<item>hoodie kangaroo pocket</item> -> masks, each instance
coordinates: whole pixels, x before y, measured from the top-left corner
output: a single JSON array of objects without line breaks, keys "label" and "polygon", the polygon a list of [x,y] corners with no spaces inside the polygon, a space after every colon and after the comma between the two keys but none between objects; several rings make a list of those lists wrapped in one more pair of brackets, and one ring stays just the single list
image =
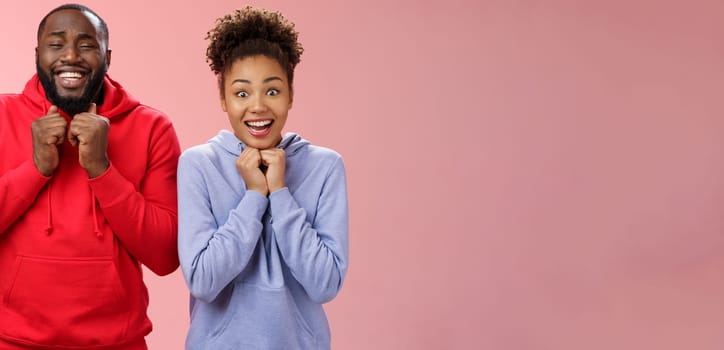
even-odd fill
[{"label": "hoodie kangaroo pocket", "polygon": [[[285,287],[275,288],[243,283],[236,283],[226,313],[215,334],[207,341],[193,338],[192,344],[206,344],[205,349],[223,350],[246,349],[314,349],[318,348],[312,329],[301,314],[297,307],[293,297]],[[192,319],[191,329],[195,333],[195,327]]]},{"label": "hoodie kangaroo pocket", "polygon": [[86,258],[66,259],[18,256],[15,261],[11,282],[4,295],[4,304],[0,310],[0,332],[6,338],[30,344],[64,346],[82,346],[105,345],[119,342],[124,339],[129,317],[129,313],[123,302],[123,291],[116,268],[110,258]]}]

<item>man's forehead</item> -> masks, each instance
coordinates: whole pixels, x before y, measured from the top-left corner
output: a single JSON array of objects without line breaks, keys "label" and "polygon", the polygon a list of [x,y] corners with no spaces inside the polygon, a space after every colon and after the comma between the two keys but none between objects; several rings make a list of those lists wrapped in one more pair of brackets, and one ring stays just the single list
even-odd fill
[{"label": "man's forehead", "polygon": [[44,32],[49,33],[60,31],[64,31],[70,28],[84,32],[88,34],[96,34],[100,27],[101,23],[97,17],[90,13],[84,11],[73,9],[63,9],[52,14],[48,17],[44,28]]}]

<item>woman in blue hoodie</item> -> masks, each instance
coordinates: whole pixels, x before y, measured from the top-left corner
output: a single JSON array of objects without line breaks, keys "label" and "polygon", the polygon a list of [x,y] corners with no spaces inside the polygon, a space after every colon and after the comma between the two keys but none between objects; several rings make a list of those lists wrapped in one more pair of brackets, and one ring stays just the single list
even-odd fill
[{"label": "woman in blue hoodie", "polygon": [[186,349],[330,349],[330,330],[322,305],[335,297],[343,283],[348,263],[348,213],[345,172],[342,157],[332,150],[313,145],[295,133],[281,133],[293,100],[293,73],[303,51],[293,24],[277,12],[247,7],[217,19],[215,28],[208,32],[207,60],[219,83],[221,108],[227,113],[232,131],[223,130],[205,144],[190,148],[181,155],[178,168],[179,212],[179,255],[184,276],[191,293],[191,322],[186,341]]}]

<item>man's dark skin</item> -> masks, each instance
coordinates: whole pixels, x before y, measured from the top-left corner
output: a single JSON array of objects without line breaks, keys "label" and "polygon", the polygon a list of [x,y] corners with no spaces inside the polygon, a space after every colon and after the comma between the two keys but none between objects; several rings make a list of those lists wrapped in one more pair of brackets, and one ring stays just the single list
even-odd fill
[{"label": "man's dark skin", "polygon": [[86,111],[73,115],[70,122],[60,114],[58,106],[59,101],[53,101],[46,115],[34,121],[31,128],[33,144],[33,160],[38,171],[45,176],[51,176],[60,163],[59,146],[67,139],[72,145],[78,148],[78,161],[91,179],[104,173],[110,165],[106,150],[108,141],[109,122],[107,118],[96,114],[96,102],[101,93],[101,84],[92,91],[91,82],[93,78],[102,80],[110,63],[111,52],[108,48],[107,35],[103,35],[98,18],[89,13],[73,9],[56,11],[48,17],[45,26],[39,34],[36,55],[38,74],[49,78],[60,99],[82,99],[84,94],[89,99]]}]

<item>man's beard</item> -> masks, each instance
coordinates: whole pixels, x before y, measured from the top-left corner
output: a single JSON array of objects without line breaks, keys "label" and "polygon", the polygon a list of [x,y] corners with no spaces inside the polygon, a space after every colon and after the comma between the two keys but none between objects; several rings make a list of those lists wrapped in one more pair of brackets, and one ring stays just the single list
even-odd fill
[{"label": "man's beard", "polygon": [[71,117],[77,114],[87,111],[90,105],[96,97],[102,98],[101,88],[107,71],[106,65],[102,65],[99,69],[91,74],[81,96],[77,97],[64,97],[59,95],[58,90],[54,81],[52,73],[46,73],[39,65],[36,61],[36,66],[38,77],[45,91],[47,99]]}]

